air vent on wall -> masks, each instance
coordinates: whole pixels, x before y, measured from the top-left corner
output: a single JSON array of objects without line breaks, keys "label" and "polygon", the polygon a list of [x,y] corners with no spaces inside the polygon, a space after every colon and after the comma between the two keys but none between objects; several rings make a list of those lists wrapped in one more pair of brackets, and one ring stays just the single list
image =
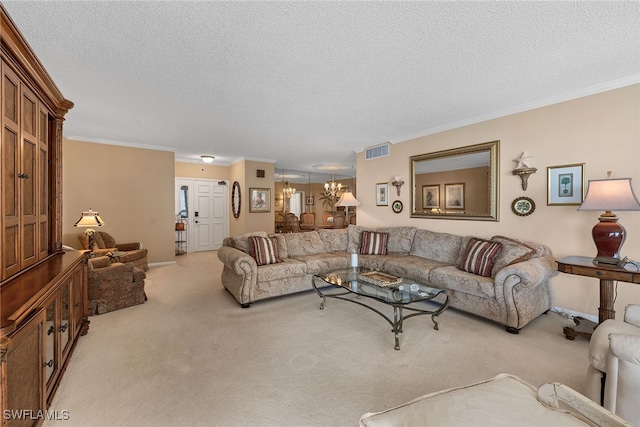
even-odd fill
[{"label": "air vent on wall", "polygon": [[365,159],[368,160],[376,158],[389,156],[389,143],[386,143],[370,147],[365,150]]}]

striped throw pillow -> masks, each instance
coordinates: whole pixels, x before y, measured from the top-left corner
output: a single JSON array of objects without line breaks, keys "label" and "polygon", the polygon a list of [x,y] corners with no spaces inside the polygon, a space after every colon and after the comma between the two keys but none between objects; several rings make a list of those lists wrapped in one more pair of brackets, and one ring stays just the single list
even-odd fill
[{"label": "striped throw pillow", "polygon": [[468,243],[466,248],[465,253],[460,262],[459,268],[467,272],[480,275],[486,277],[490,277],[494,263],[503,247],[501,243],[484,240],[475,238],[471,238]]},{"label": "striped throw pillow", "polygon": [[277,237],[269,237],[251,236],[249,239],[251,243],[251,254],[258,266],[272,264],[281,262],[278,252]]},{"label": "striped throw pillow", "polygon": [[387,246],[389,234],[387,233],[367,231],[363,231],[361,234],[361,240],[360,244],[359,253],[363,255],[387,255]]}]

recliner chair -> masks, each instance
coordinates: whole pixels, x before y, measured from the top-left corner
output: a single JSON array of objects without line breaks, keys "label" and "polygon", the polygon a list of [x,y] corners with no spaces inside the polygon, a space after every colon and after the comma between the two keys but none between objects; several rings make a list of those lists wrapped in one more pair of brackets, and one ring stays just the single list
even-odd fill
[{"label": "recliner chair", "polygon": [[131,263],[112,262],[108,256],[99,256],[89,259],[88,267],[88,315],[97,315],[143,303],[147,300],[144,288],[146,275],[144,271],[136,267]]},{"label": "recliner chair", "polygon": [[594,332],[591,338],[589,346],[589,365],[586,376],[586,395],[591,399],[601,404],[607,409],[636,425],[640,425],[640,405],[638,401],[640,394],[640,305],[627,305],[625,308],[624,321],[609,319],[601,323]]},{"label": "recliner chair", "polygon": [[[117,261],[124,263],[131,262],[136,267],[145,271],[149,270],[147,259],[148,249],[142,249],[140,243],[136,242],[132,243],[116,243],[115,239],[108,233],[101,231],[96,231],[94,235],[95,244],[93,250],[96,255],[107,255],[108,253],[121,252],[117,257]],[[85,233],[79,233],[78,238],[84,249],[89,249],[88,242],[88,238]]]}]

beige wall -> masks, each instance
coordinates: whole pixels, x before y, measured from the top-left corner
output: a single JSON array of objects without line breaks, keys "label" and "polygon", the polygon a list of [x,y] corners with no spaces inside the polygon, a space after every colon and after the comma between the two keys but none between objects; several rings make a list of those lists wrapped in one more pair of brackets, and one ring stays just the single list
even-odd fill
[{"label": "beige wall", "polygon": [[[610,169],[615,177],[631,177],[635,193],[640,196],[640,84],[627,87],[500,118],[392,145],[389,157],[365,161],[363,152],[357,155],[357,173],[358,199],[362,204],[358,209],[358,224],[371,226],[394,225],[410,225],[442,232],[487,237],[498,234],[541,242],[549,246],[557,258],[572,255],[595,256],[595,247],[591,238],[591,229],[598,221],[599,212],[577,212],[577,206],[547,206],[547,166],[585,163],[585,180],[605,178]],[[375,207],[375,183],[390,180],[393,175],[402,175],[409,184],[409,156],[495,140],[500,140],[500,222],[436,219],[410,218],[410,190],[406,184],[402,188],[401,200],[405,207],[401,214],[394,214],[390,207]],[[599,303],[598,280],[561,273],[551,280],[556,296],[556,306],[596,316]],[[621,254],[640,261],[640,212],[616,212],[629,233]],[[539,170],[530,177],[527,191],[522,190],[520,178],[511,174],[516,164],[513,160],[518,158],[524,150],[535,157],[532,165]],[[640,286],[619,282],[615,307],[620,315],[626,304],[640,302]],[[511,212],[511,202],[520,195],[532,198],[536,204],[534,214],[520,218]]]},{"label": "beige wall", "polygon": [[[236,220],[230,212],[230,220],[229,234],[232,236],[243,233],[263,230],[269,233],[273,233],[275,229],[274,216],[275,207],[274,176],[275,169],[273,163],[248,160],[243,160],[233,164],[230,168],[230,179],[232,185],[234,181],[238,181],[240,185],[242,199],[240,216]],[[249,212],[250,200],[250,188],[268,188],[271,192],[271,207],[270,212],[253,213]],[[265,170],[265,178],[257,178],[257,169]]]},{"label": "beige wall", "polygon": [[175,177],[200,179],[221,180],[229,180],[229,167],[227,166],[209,165],[202,163],[175,162]]},{"label": "beige wall", "polygon": [[107,232],[119,242],[139,242],[149,250],[148,259],[150,263],[173,261],[175,251],[174,240],[174,189],[175,185],[174,154],[170,152],[83,142],[65,139],[63,143],[63,243],[76,248],[81,248],[76,235],[83,230],[73,226],[82,212],[90,208],[99,212],[106,225],[99,230]]}]

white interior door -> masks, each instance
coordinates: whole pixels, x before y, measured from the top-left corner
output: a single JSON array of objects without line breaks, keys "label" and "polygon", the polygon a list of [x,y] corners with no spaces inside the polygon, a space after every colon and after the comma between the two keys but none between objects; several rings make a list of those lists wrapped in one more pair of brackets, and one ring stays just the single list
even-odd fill
[{"label": "white interior door", "polygon": [[187,252],[215,250],[222,246],[223,239],[227,235],[228,223],[228,210],[227,203],[228,187],[225,181],[189,179],[180,178],[176,180],[178,192],[183,186],[188,186],[188,202],[189,206],[187,220],[188,224],[187,233]]},{"label": "white interior door", "polygon": [[193,240],[193,251],[202,251],[215,250],[222,246],[223,240],[226,234],[227,214],[228,210],[226,205],[227,197],[227,184],[221,184],[215,181],[203,180],[194,180],[194,225],[191,233]]}]

